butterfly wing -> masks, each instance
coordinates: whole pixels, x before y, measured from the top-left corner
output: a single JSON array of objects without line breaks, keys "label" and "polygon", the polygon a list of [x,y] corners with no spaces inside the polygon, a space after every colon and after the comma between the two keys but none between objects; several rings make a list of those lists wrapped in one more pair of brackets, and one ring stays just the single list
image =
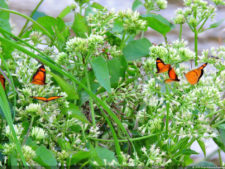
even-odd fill
[{"label": "butterfly wing", "polygon": [[157,57],[156,62],[157,73],[161,73],[166,72],[169,70],[170,66],[169,64],[165,64],[159,57],[158,59]]},{"label": "butterfly wing", "polygon": [[176,74],[174,69],[171,67],[168,72],[169,78],[171,78],[164,81],[167,83],[169,83],[175,81],[180,81],[178,78],[177,74]]},{"label": "butterfly wing", "polygon": [[31,83],[39,85],[45,85],[46,83],[45,84],[46,75],[46,71],[44,65],[41,65],[33,76],[32,79]]},{"label": "butterfly wing", "polygon": [[58,99],[59,98],[64,97],[62,96],[53,96],[48,98],[44,97],[32,96],[31,97],[31,98],[39,100],[46,102],[47,102]]},{"label": "butterfly wing", "polygon": [[0,75],[0,81],[5,91],[5,79],[3,75]]},{"label": "butterfly wing", "polygon": [[31,97],[31,98],[39,100],[46,102],[48,102],[48,99],[44,97],[32,96]]},{"label": "butterfly wing", "polygon": [[50,97],[46,100],[49,101],[55,100],[62,97],[64,96],[54,96]]},{"label": "butterfly wing", "polygon": [[197,83],[198,83],[198,82],[202,76],[204,72],[204,70],[203,70],[207,65],[207,63],[204,64],[198,68],[191,71],[185,74],[185,76],[188,82],[193,85]]}]

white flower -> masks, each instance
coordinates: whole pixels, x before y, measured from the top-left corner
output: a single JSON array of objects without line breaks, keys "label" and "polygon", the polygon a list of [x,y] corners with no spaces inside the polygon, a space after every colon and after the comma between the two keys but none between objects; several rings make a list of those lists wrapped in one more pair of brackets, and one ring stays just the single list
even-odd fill
[{"label": "white flower", "polygon": [[45,131],[41,128],[37,127],[33,127],[35,128],[32,128],[31,135],[33,137],[37,139],[37,140],[41,140],[45,138],[47,135]]}]

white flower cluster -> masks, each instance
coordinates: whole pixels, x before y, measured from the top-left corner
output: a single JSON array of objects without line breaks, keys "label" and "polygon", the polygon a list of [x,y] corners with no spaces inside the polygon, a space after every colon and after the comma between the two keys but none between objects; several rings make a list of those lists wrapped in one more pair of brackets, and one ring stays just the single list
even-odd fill
[{"label": "white flower cluster", "polygon": [[144,30],[146,27],[147,22],[146,21],[141,19],[140,16],[140,15],[137,11],[133,11],[130,9],[126,9],[128,10],[119,11],[118,13],[118,17],[117,19],[123,24],[124,32],[127,32],[131,34],[136,34],[138,30],[139,31]]},{"label": "white flower cluster", "polygon": [[92,51],[98,52],[97,51],[97,49],[101,47],[104,43],[104,37],[99,35],[93,35],[93,34],[86,38],[74,37],[74,38],[69,40],[66,44],[66,50],[70,52],[79,53],[83,54],[92,53]]},{"label": "white flower cluster", "polygon": [[[23,131],[23,128],[21,124],[15,124],[17,125],[13,125],[15,132],[16,133],[18,138],[20,138],[21,135]],[[13,138],[13,136],[9,126],[6,126],[5,130],[6,136]]]},{"label": "white flower cluster", "polygon": [[166,154],[165,152],[160,150],[160,148],[157,148],[156,145],[153,144],[150,149],[146,149],[146,147],[142,147],[142,149],[141,149],[144,154],[144,156],[146,156],[147,160],[146,158],[145,166],[165,166],[171,163],[172,162],[171,159],[168,159],[168,160],[164,158]]},{"label": "white flower cluster", "polygon": [[45,130],[39,127],[34,127],[33,129],[32,127],[31,136],[37,140],[41,140],[45,138],[47,135],[45,131],[43,131]]},{"label": "white flower cluster", "polygon": [[144,5],[147,10],[150,11],[155,10],[159,10],[167,8],[167,2],[168,4],[167,0],[153,0],[155,1],[151,0],[145,0],[145,1]]}]

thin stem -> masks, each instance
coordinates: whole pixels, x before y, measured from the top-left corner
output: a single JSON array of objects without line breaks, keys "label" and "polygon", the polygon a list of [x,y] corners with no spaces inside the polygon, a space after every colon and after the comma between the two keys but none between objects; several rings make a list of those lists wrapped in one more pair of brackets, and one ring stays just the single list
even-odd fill
[{"label": "thin stem", "polygon": [[222,160],[221,153],[220,149],[218,149],[218,153],[220,166],[221,168],[223,165],[223,161]]},{"label": "thin stem", "polygon": [[[20,32],[18,36],[19,37],[21,37],[23,35],[24,31],[26,28],[29,22],[28,18],[26,21],[26,22]],[[32,18],[35,13],[44,0],[40,0],[40,1],[32,12],[30,16]]]},{"label": "thin stem", "polygon": [[182,34],[183,28],[182,30],[183,26],[182,28],[183,24],[180,24],[179,39],[180,43],[182,39]]},{"label": "thin stem", "polygon": [[123,49],[124,45],[125,38],[126,32],[123,32],[121,43],[120,48]]},{"label": "thin stem", "polygon": [[16,11],[3,8],[0,8],[0,10],[6,12],[15,14],[25,18],[30,21],[34,24],[38,26],[52,41],[53,39],[50,33],[41,25],[37,22],[31,18],[23,14]]},{"label": "thin stem", "polygon": [[33,125],[34,118],[33,114],[31,120],[31,121],[28,129],[25,137],[22,144],[23,146],[25,144],[29,135],[31,129]]},{"label": "thin stem", "polygon": [[[93,126],[96,126],[95,117],[95,115],[93,103],[93,100],[90,96],[89,99],[89,103],[91,112],[92,122]],[[88,68],[88,64],[86,64],[85,67],[85,76],[87,84],[87,88],[91,91],[90,80],[89,81]]]},{"label": "thin stem", "polygon": [[164,36],[163,36],[166,44],[168,44],[167,37],[165,34]]},{"label": "thin stem", "polygon": [[194,35],[195,39],[195,66],[199,65],[198,64],[197,60],[198,62],[198,32],[196,28],[194,29],[194,33],[195,37]]},{"label": "thin stem", "polygon": [[[153,137],[161,134],[162,133],[157,133],[155,134],[150,135],[134,138],[130,138],[128,141],[127,139],[117,140],[120,142],[129,142],[129,140],[132,141],[138,141],[150,138],[151,137]],[[90,137],[88,137],[88,139],[97,141],[106,142],[114,142],[114,140],[101,139]]]}]

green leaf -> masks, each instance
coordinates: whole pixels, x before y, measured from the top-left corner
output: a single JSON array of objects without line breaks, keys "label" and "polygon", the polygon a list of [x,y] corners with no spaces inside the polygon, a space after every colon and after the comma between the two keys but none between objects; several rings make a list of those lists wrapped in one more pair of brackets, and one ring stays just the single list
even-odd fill
[{"label": "green leaf", "polygon": [[75,13],[74,20],[72,27],[72,28],[74,32],[77,36],[85,38],[87,35],[85,34],[89,34],[89,28],[85,19],[85,17],[78,13]]},{"label": "green leaf", "polygon": [[74,8],[75,7],[73,7],[70,5],[68,6],[62,10],[60,14],[57,16],[62,19],[71,12]]},{"label": "green leaf", "polygon": [[35,161],[39,164],[46,167],[47,168],[55,168],[57,166],[57,162],[52,152],[42,145],[42,146],[39,147],[36,151],[36,156]]},{"label": "green leaf", "polygon": [[66,141],[65,138],[60,137],[60,138],[57,139],[57,142],[62,150],[70,151],[72,149],[69,141]]},{"label": "green leaf", "polygon": [[104,58],[100,56],[92,60],[91,64],[95,74],[95,76],[101,86],[105,88],[108,92],[111,92],[111,86],[109,72],[108,65]]},{"label": "green leaf", "polygon": [[68,96],[67,98],[70,100],[77,100],[79,97],[77,93],[75,88],[65,80],[59,76],[51,72],[50,73],[52,76],[54,78],[61,88]]},{"label": "green leaf", "polygon": [[225,124],[222,124],[218,126],[218,128],[220,135],[222,141],[225,146]]},{"label": "green leaf", "polygon": [[149,49],[152,44],[151,43],[148,39],[144,38],[142,39],[130,41],[127,45],[127,46],[124,47],[123,52],[124,56],[125,56],[127,61],[133,61],[142,57],[144,57],[148,55],[149,55],[150,50]]},{"label": "green leaf", "polygon": [[[0,11],[0,27],[9,32],[11,32],[11,27],[9,21],[10,16],[8,12]],[[0,6],[1,8],[5,8],[8,9],[8,5],[7,4],[4,0],[0,0]]]},{"label": "green leaf", "polygon": [[142,16],[147,22],[148,26],[150,27],[164,36],[174,28],[174,25],[171,23],[165,18],[158,14],[147,14]]},{"label": "green leaf", "polygon": [[139,0],[134,0],[133,4],[132,5],[132,10],[135,11],[139,6],[143,5],[141,1]]},{"label": "green leaf", "polygon": [[197,141],[203,152],[205,157],[206,157],[206,151],[205,144],[202,140],[198,139]]},{"label": "green leaf", "polygon": [[97,155],[101,160],[104,165],[106,161],[106,163],[111,163],[113,160],[117,162],[118,162],[117,158],[115,156],[114,152],[111,151],[105,148],[101,147],[96,147],[95,150],[97,154]]},{"label": "green leaf", "polygon": [[81,111],[79,107],[71,103],[70,102],[69,107],[70,108],[66,109],[67,114],[69,112],[73,113],[71,115],[71,117],[73,117],[85,123],[89,123],[89,122],[86,117]]},{"label": "green leaf", "polygon": [[195,161],[189,156],[191,155],[185,155],[184,158],[184,166],[187,166],[193,163]]},{"label": "green leaf", "polygon": [[221,141],[221,137],[220,136],[212,139],[214,140],[214,141],[218,146],[219,147],[225,152],[225,146],[223,142]]},{"label": "green leaf", "polygon": [[115,20],[113,25],[112,32],[113,33],[121,33],[122,32],[124,28],[123,27],[123,23],[119,20],[117,20],[119,19]]},{"label": "green leaf", "polygon": [[110,75],[110,78],[111,86],[117,86],[118,83],[120,78],[124,78],[125,76],[125,72],[127,68],[127,63],[124,57],[125,56],[119,56],[121,57],[116,57],[112,59],[107,61]]},{"label": "green leaf", "polygon": [[199,154],[199,153],[193,150],[189,149],[184,149],[183,151],[182,149],[182,154],[189,155],[195,154]]},{"label": "green leaf", "polygon": [[36,11],[32,17],[32,19],[36,20],[40,17],[48,16],[46,14],[42,12]]},{"label": "green leaf", "polygon": [[196,168],[206,169],[211,168],[216,169],[217,167],[214,163],[206,161],[201,161],[203,162],[200,162],[195,165],[191,165],[187,167],[187,169],[191,169]]},{"label": "green leaf", "polygon": [[210,25],[209,26],[207,29],[211,29],[215,28],[219,26],[223,23],[225,19],[222,19]]},{"label": "green leaf", "polygon": [[93,2],[91,5],[91,7],[96,9],[101,10],[105,9],[105,7],[100,4],[96,2]]},{"label": "green leaf", "polygon": [[76,164],[82,160],[86,160],[90,158],[91,154],[89,151],[80,151],[72,155],[71,161],[71,165],[75,165]]}]

